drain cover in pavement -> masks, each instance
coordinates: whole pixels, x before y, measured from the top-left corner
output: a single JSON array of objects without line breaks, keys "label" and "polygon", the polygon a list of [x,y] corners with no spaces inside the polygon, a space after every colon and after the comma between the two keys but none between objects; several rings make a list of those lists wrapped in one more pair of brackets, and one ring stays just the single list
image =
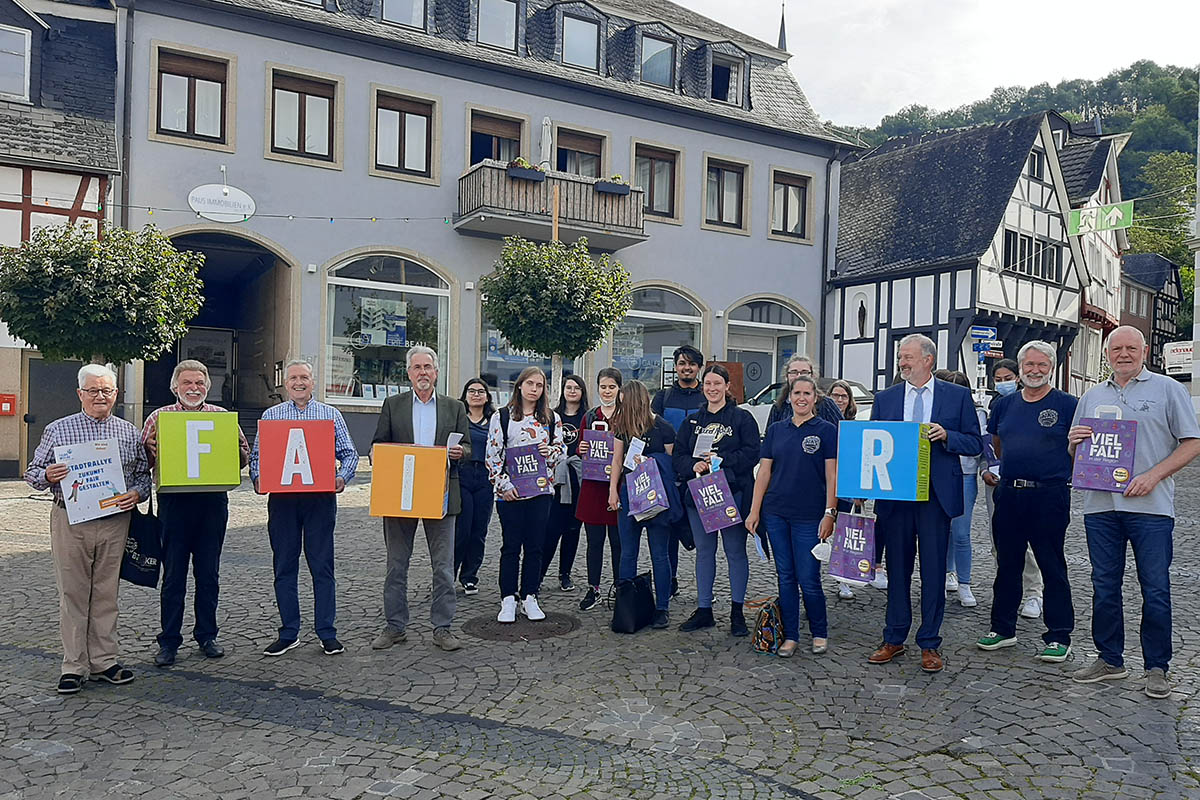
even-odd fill
[{"label": "drain cover in pavement", "polygon": [[494,614],[475,617],[467,621],[462,628],[463,632],[471,636],[490,641],[513,642],[545,639],[566,634],[579,628],[580,622],[578,618],[561,613],[547,612],[545,620],[533,622],[519,616],[514,623],[499,623]]}]

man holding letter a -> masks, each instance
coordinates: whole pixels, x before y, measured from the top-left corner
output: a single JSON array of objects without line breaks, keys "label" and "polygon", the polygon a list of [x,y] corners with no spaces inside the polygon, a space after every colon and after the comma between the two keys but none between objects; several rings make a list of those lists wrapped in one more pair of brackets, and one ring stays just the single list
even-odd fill
[{"label": "man holding letter a", "polygon": [[407,639],[409,613],[407,593],[409,569],[418,521],[423,524],[433,573],[431,618],[434,644],[446,651],[459,650],[462,645],[451,631],[456,605],[454,581],[454,546],[456,518],[462,508],[457,464],[470,457],[469,423],[465,407],[459,400],[436,392],[438,372],[437,354],[433,349],[415,344],[407,353],[406,360],[411,391],[384,400],[373,442],[410,444],[427,447],[446,447],[451,466],[443,518],[418,518],[384,517],[384,536],[387,555],[387,572],[384,589],[385,627],[372,643],[372,649],[386,649]]},{"label": "man holding letter a", "polygon": [[931,497],[925,501],[876,500],[877,533],[885,537],[888,578],[886,623],[881,646],[867,659],[870,663],[883,665],[902,653],[912,622],[910,581],[919,549],[921,569],[921,624],[915,639],[922,650],[922,670],[938,673],[942,668],[940,627],[945,609],[945,578],[951,519],[963,513],[963,483],[959,456],[977,456],[983,451],[979,422],[969,390],[931,376],[936,363],[936,345],[929,337],[914,333],[901,339],[897,358],[902,382],[880,392],[872,405],[871,419],[926,423],[931,444],[929,485]]},{"label": "man holding letter a", "polygon": [[1093,597],[1092,634],[1099,657],[1089,666],[1074,673],[1074,681],[1085,683],[1125,678],[1128,673],[1124,665],[1124,627],[1122,589],[1127,547],[1132,545],[1143,601],[1141,640],[1146,677],[1145,692],[1151,698],[1167,698],[1172,690],[1166,674],[1172,654],[1172,627],[1169,570],[1173,555],[1174,503],[1174,475],[1200,453],[1200,429],[1187,390],[1176,380],[1152,372],[1145,367],[1147,348],[1143,334],[1135,328],[1123,325],[1111,332],[1104,348],[1113,372],[1109,379],[1089,389],[1080,399],[1068,438],[1071,455],[1090,441],[1094,430],[1083,421],[1107,417],[1136,422],[1133,473],[1123,493],[1097,490],[1083,491],[1083,514],[1092,569]]}]

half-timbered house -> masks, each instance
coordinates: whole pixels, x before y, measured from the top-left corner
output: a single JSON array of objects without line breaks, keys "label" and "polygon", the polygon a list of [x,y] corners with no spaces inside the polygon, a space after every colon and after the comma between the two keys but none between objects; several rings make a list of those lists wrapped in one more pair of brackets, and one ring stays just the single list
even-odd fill
[{"label": "half-timbered house", "polygon": [[1135,326],[1143,332],[1150,347],[1148,362],[1155,371],[1163,371],[1163,350],[1165,345],[1180,338],[1177,322],[1182,296],[1182,289],[1179,267],[1162,255],[1152,254],[1127,255],[1122,260],[1122,278],[1124,302],[1121,317],[1121,324]]}]

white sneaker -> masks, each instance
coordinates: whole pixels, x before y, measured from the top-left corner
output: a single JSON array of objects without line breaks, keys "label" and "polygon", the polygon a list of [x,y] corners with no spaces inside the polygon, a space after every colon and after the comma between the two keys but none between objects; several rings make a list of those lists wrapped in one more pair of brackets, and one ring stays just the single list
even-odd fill
[{"label": "white sneaker", "polygon": [[530,595],[525,598],[522,604],[521,609],[522,614],[532,621],[538,621],[546,619],[545,613],[539,607],[536,596]]},{"label": "white sneaker", "polygon": [[972,608],[977,606],[977,601],[972,592],[969,584],[958,584],[957,589],[958,594],[961,605],[968,608]]},{"label": "white sneaker", "polygon": [[888,580],[886,571],[881,570],[877,570],[875,578],[870,583],[871,586],[880,590],[886,590],[888,587]]},{"label": "white sneaker", "polygon": [[854,593],[849,585],[843,582],[839,582],[839,598],[846,599],[854,598]]},{"label": "white sneaker", "polygon": [[500,612],[497,617],[498,622],[503,623],[514,623],[516,618],[517,601],[515,596],[510,595],[503,598]]},{"label": "white sneaker", "polygon": [[959,590],[959,585],[956,573],[950,572],[946,574],[945,589],[946,593],[952,593]]},{"label": "white sneaker", "polygon": [[1042,612],[1042,602],[1041,598],[1035,597],[1028,597],[1023,600],[1019,615],[1026,618],[1038,618]]}]

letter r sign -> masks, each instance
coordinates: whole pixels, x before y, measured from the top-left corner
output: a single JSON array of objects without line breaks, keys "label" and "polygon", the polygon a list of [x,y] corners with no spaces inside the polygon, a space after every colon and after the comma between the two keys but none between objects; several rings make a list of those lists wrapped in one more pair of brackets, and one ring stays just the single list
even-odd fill
[{"label": "letter r sign", "polygon": [[923,433],[921,424],[912,422],[844,421],[839,424],[837,496],[850,499],[928,500],[930,443]]}]

